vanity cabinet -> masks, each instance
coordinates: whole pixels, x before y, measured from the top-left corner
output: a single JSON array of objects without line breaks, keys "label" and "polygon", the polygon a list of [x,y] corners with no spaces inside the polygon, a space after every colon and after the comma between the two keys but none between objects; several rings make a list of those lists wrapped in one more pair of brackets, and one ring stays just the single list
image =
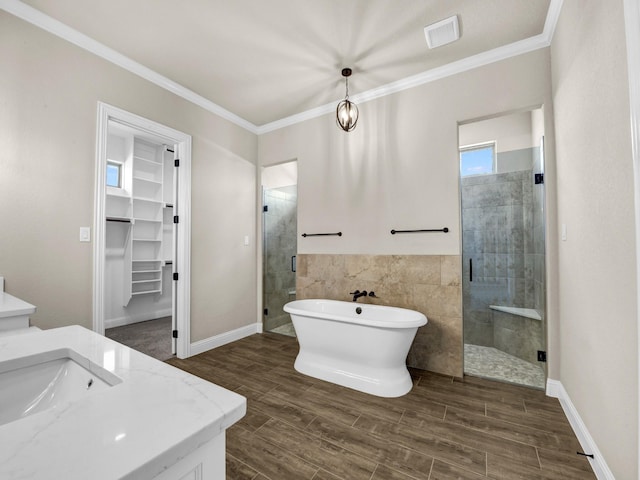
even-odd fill
[{"label": "vanity cabinet", "polygon": [[[240,395],[145,355],[80,326],[74,325],[27,334],[3,337],[0,353],[0,371],[11,373],[13,394],[4,401],[9,409],[18,412],[18,418],[0,425],[0,479],[129,480],[225,480],[225,436],[228,429],[246,414],[246,399]],[[24,416],[16,405],[25,398],[29,399],[51,386],[48,382],[34,383],[34,372],[50,372],[49,362],[62,358],[77,363],[76,374],[53,379],[69,394],[52,396],[39,412]],[[95,386],[103,383],[99,389],[87,389],[87,375]]]}]

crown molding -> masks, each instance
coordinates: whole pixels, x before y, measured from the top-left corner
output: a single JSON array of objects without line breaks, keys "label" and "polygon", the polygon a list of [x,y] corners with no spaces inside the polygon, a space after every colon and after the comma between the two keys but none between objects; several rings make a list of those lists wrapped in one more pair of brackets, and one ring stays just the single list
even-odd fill
[{"label": "crown molding", "polygon": [[543,31],[543,36],[547,39],[549,46],[552,41],[563,4],[563,0],[551,0],[547,14]]},{"label": "crown molding", "polygon": [[[30,23],[72,43],[153,83],[216,115],[221,117],[255,134],[260,135],[334,112],[337,101],[265,124],[257,126],[183,86],[106,46],[28,5],[18,0],[0,0],[0,8]],[[547,14],[544,28],[541,34],[488,51],[439,67],[351,96],[352,100],[357,103],[363,103],[421,85],[543,48],[548,47],[551,43],[562,5],[563,0],[551,0]]]},{"label": "crown molding", "polygon": [[0,8],[11,14],[96,55],[172,93],[253,133],[257,135],[257,127],[253,124],[187,88],[95,40],[30,6],[18,0],[0,0]]}]

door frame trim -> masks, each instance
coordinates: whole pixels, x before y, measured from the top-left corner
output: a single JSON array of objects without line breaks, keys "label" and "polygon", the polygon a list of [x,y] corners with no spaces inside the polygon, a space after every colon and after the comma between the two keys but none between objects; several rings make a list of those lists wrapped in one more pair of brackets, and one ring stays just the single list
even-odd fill
[{"label": "door frame trim", "polygon": [[105,217],[106,171],[108,132],[108,122],[112,120],[128,126],[166,139],[167,143],[178,144],[180,155],[180,171],[178,177],[178,189],[177,208],[174,212],[181,220],[176,224],[177,236],[177,249],[174,264],[180,271],[180,280],[175,284],[176,292],[175,299],[176,323],[179,334],[176,347],[178,359],[190,356],[190,327],[191,213],[191,136],[179,131],[105,103],[98,101],[97,118],[94,205],[93,289],[93,330],[104,336],[104,314],[105,300],[104,296],[105,252]]},{"label": "door frame trim", "polygon": [[[630,135],[634,182],[634,199],[636,242],[636,293],[637,305],[640,305],[640,167],[640,87],[638,83],[640,79],[640,48],[637,44],[640,40],[640,6],[636,0],[624,0],[625,39],[626,39],[629,92]],[[636,364],[639,372],[637,395],[640,396],[640,348],[638,348]],[[636,322],[638,326],[638,345],[640,345],[640,308],[636,313]],[[640,473],[640,445],[638,445],[637,464]],[[640,418],[636,428],[640,437]]]}]

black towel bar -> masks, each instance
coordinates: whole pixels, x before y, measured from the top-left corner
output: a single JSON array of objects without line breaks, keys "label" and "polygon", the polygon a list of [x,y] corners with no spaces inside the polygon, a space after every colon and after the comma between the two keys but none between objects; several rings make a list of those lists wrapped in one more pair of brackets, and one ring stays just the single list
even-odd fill
[{"label": "black towel bar", "polygon": [[398,230],[392,229],[390,233],[394,235],[397,233],[412,233],[433,232],[442,232],[447,233],[450,231],[449,230],[447,227],[440,229],[430,229],[408,230]]},{"label": "black towel bar", "polygon": [[303,232],[302,237],[321,236],[342,236],[342,232],[338,232],[336,233],[318,233],[310,234],[304,233]]}]

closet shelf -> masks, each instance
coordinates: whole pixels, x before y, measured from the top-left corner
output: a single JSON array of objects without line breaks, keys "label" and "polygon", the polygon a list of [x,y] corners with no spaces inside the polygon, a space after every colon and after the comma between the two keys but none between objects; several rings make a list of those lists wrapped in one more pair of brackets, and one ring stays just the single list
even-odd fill
[{"label": "closet shelf", "polygon": [[164,202],[150,198],[142,197],[133,197],[133,200],[137,202],[142,202],[160,205],[163,205]]},{"label": "closet shelf", "polygon": [[152,164],[156,166],[161,166],[163,165],[159,162],[149,159],[135,155],[134,154],[133,159],[136,160],[149,163],[150,164]]},{"label": "closet shelf", "polygon": [[162,182],[157,180],[147,178],[138,176],[134,176],[133,179],[137,181],[140,181],[149,183],[154,184],[160,186],[162,186]]},{"label": "closet shelf", "polygon": [[129,193],[123,190],[123,191],[118,190],[114,190],[112,191],[108,191],[105,196],[115,199],[130,199],[131,197]]},{"label": "closet shelf", "polygon": [[146,291],[141,291],[131,292],[131,295],[134,296],[146,294],[162,293],[162,291],[160,290],[144,290]]},{"label": "closet shelf", "polygon": [[158,279],[151,279],[147,280],[132,280],[131,284],[135,284],[152,283],[158,283],[162,280]]},{"label": "closet shelf", "polygon": [[133,219],[133,223],[140,222],[156,223],[157,224],[162,223],[162,221],[161,219],[157,219],[145,217],[135,217],[134,215]]},{"label": "closet shelf", "polygon": [[154,239],[136,238],[131,239],[134,241],[141,242],[160,242],[163,240],[155,239]]},{"label": "closet shelf", "polygon": [[133,217],[134,223],[137,222],[141,222],[158,223],[162,223],[162,220],[146,218],[138,217]]},{"label": "closet shelf", "polygon": [[147,270],[134,270],[133,269],[132,274],[142,274],[155,273],[159,273],[163,270],[159,269],[149,269]]}]

